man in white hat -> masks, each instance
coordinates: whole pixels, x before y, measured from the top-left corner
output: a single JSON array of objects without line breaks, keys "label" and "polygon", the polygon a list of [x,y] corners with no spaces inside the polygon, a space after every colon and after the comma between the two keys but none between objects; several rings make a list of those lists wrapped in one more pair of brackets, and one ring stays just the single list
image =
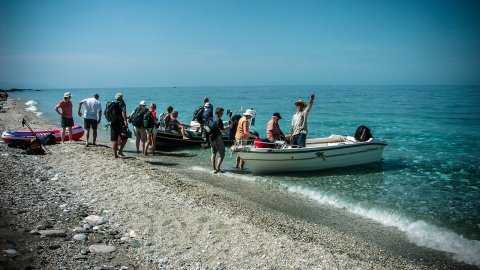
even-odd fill
[{"label": "man in white hat", "polygon": [[136,137],[136,147],[137,153],[140,153],[140,140],[141,142],[141,148],[143,153],[145,146],[145,145],[147,141],[147,134],[145,129],[143,125],[143,117],[145,113],[148,109],[146,107],[146,101],[141,100],[143,101],[140,101],[139,105],[130,115],[131,122],[134,127],[134,133]]},{"label": "man in white hat", "polygon": [[[62,144],[64,141],[66,128],[68,128],[69,140],[69,141],[73,143],[72,128],[74,124],[73,115],[73,105],[71,101],[71,93],[67,91],[64,95],[63,100],[62,100],[56,105],[55,110],[61,117],[61,123],[62,131],[61,136]],[[61,109],[61,112],[58,110]]]},{"label": "man in white hat", "polygon": [[[252,118],[254,113],[255,112],[251,109],[247,109],[245,113],[243,115],[238,122],[237,129],[235,135],[235,144],[238,145],[246,145],[248,140],[251,138],[257,138],[259,137],[249,132],[249,128],[250,124],[248,120]],[[235,168],[238,168],[243,169],[244,165],[244,161],[237,155],[236,164]]]},{"label": "man in white hat", "polygon": [[306,138],[308,131],[307,125],[307,121],[308,115],[312,107],[315,96],[313,93],[310,97],[309,105],[307,106],[306,102],[300,99],[294,103],[297,108],[296,113],[292,116],[291,131],[291,144],[300,147],[305,147],[306,143]]}]

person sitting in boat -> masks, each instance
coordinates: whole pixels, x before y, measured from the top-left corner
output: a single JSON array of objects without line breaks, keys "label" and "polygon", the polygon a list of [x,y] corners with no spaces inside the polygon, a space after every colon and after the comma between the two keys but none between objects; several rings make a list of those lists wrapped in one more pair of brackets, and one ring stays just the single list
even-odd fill
[{"label": "person sitting in boat", "polygon": [[267,139],[271,142],[273,142],[279,140],[285,140],[285,136],[280,128],[278,121],[282,119],[279,113],[275,112],[272,117],[270,121],[268,122],[266,130]]},{"label": "person sitting in boat", "polygon": [[307,121],[308,115],[312,107],[315,96],[313,93],[310,97],[309,105],[307,106],[306,102],[300,99],[294,103],[297,108],[296,113],[292,116],[291,131],[291,144],[300,147],[305,147],[306,143],[306,139],[308,131],[307,126]]},{"label": "person sitting in boat", "polygon": [[[249,127],[250,125],[249,120],[252,119],[254,111],[251,109],[247,109],[246,111],[240,119],[238,123],[236,132],[235,137],[235,145],[239,146],[244,145],[246,145],[248,140],[251,138],[257,138],[259,137],[249,132]],[[238,168],[243,169],[244,163],[244,161],[238,156],[237,156],[235,168]]]},{"label": "person sitting in boat", "polygon": [[167,109],[167,111],[165,115],[162,120],[163,120],[163,122],[165,129],[172,129],[174,125],[173,124],[171,120],[171,115],[174,109],[172,106],[168,106]]},{"label": "person sitting in boat", "polygon": [[211,112],[212,116],[214,112],[213,108],[213,105],[209,102],[209,98],[208,97],[204,97],[204,106],[203,117],[205,121],[206,117],[206,116],[208,112]]},{"label": "person sitting in boat", "polygon": [[190,139],[188,136],[188,135],[185,130],[185,128],[189,128],[191,126],[184,124],[181,123],[177,120],[178,116],[178,111],[174,111],[171,115],[171,119],[172,125],[173,123],[172,130],[173,130],[181,132],[182,136],[183,139],[186,140]]}]

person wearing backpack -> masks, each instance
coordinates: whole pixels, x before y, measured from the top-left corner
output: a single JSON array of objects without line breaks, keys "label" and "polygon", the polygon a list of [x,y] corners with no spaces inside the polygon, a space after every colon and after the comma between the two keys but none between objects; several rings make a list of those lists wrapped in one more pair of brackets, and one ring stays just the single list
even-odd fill
[{"label": "person wearing backpack", "polygon": [[143,124],[147,134],[147,142],[144,147],[143,152],[144,155],[148,155],[148,148],[151,144],[152,148],[152,154],[155,155],[156,153],[156,140],[155,142],[157,131],[157,124],[158,120],[156,114],[156,104],[152,103],[149,109],[144,115],[144,120]]},{"label": "person wearing backpack", "polygon": [[141,146],[142,152],[144,151],[145,145],[147,141],[147,134],[145,129],[143,125],[143,120],[145,112],[149,110],[146,107],[146,101],[141,101],[138,106],[130,115],[131,122],[134,127],[134,132],[136,139],[136,147],[137,153],[140,153],[140,143],[141,141]]},{"label": "person wearing backpack", "polygon": [[[210,161],[213,169],[213,173],[224,172],[221,168],[222,163],[225,155],[225,148],[222,136],[223,132],[231,128],[231,125],[225,128],[223,122],[221,118],[224,112],[224,108],[218,107],[215,111],[215,115],[212,119],[207,121],[205,124],[210,129],[209,136],[209,140],[211,148],[211,154]],[[219,155],[218,160],[216,160],[216,156],[217,152]],[[208,114],[211,115],[210,111]]]},{"label": "person wearing backpack", "polygon": [[[128,128],[128,123],[126,113],[126,105],[123,99],[122,93],[115,93],[115,101],[111,103],[112,112],[111,113],[106,108],[105,115],[110,123],[111,134],[112,148],[115,158],[119,158],[119,156],[124,156],[123,151],[128,139],[126,132]],[[120,146],[118,143],[120,139]]]}]

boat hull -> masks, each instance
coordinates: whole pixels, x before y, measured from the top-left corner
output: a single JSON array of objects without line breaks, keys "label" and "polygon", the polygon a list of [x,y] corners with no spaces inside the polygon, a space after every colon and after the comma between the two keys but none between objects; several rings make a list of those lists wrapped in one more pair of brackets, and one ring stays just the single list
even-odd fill
[{"label": "boat hull", "polygon": [[[16,140],[20,140],[31,141],[35,136],[41,139],[48,135],[53,133],[57,142],[61,142],[61,135],[62,129],[57,129],[53,130],[34,131],[35,135],[30,131],[4,131],[1,137],[3,141],[7,143]],[[84,134],[84,129],[80,126],[73,126],[72,129],[73,136],[73,140],[79,140]],[[65,136],[65,140],[69,140],[70,136],[67,128]]]},{"label": "boat hull", "polygon": [[276,149],[251,147],[243,151],[236,152],[245,162],[246,167],[255,174],[291,172],[304,172],[359,165],[377,162],[381,161],[384,148],[387,144],[379,139],[366,142],[344,143],[331,143],[324,146],[311,147],[299,148],[286,148]]},{"label": "boat hull", "polygon": [[[164,148],[177,148],[186,147],[201,146],[202,144],[206,144],[206,142],[203,138],[201,132],[187,131],[190,139],[185,140],[179,132],[171,130],[159,129],[156,136],[156,143],[157,149]],[[229,139],[228,134],[224,134],[223,138],[225,145],[230,145],[233,141]]]}]

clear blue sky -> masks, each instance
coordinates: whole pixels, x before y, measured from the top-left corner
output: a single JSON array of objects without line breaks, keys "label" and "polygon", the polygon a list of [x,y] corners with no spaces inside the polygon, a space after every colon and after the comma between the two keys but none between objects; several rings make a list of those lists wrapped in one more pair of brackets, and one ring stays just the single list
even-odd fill
[{"label": "clear blue sky", "polygon": [[387,84],[480,84],[480,1],[410,1],[406,0],[352,1],[285,1],[281,0],[265,1],[254,0],[194,1],[171,0],[145,1],[100,1],[0,0],[0,86],[61,88],[68,87],[202,86],[227,85],[324,85]]}]

